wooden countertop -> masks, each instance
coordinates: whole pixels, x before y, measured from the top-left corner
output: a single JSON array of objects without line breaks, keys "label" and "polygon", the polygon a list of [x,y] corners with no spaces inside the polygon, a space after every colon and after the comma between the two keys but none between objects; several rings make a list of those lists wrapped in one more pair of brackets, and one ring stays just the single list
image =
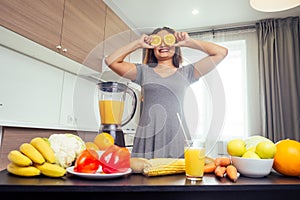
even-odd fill
[{"label": "wooden countertop", "polygon": [[[220,180],[211,174],[205,174],[203,180],[194,184],[185,179],[185,174],[172,175],[157,177],[148,177],[138,174],[132,174],[122,177],[111,179],[87,179],[68,174],[62,178],[51,178],[42,176],[34,177],[20,177],[9,174],[6,170],[0,171],[0,192],[9,192],[11,197],[21,197],[32,192],[43,192],[46,196],[54,198],[58,193],[63,193],[73,194],[74,199],[78,199],[86,198],[87,195],[92,196],[108,194],[114,199],[121,198],[139,197],[145,199],[162,199],[185,199],[188,197],[189,200],[194,199],[238,199],[232,197],[238,197],[241,199],[250,199],[254,200],[261,199],[298,199],[300,195],[300,177],[291,177],[283,176],[273,172],[265,178],[249,178],[241,176],[235,184],[225,177]],[[31,198],[34,199],[34,194]]]}]

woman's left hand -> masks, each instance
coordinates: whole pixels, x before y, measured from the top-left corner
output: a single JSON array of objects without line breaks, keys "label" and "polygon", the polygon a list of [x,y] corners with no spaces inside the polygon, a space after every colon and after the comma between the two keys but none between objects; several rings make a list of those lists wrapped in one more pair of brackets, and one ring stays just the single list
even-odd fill
[{"label": "woman's left hand", "polygon": [[175,32],[174,35],[176,39],[177,42],[173,45],[176,47],[185,46],[187,46],[188,41],[191,39],[187,32]]}]

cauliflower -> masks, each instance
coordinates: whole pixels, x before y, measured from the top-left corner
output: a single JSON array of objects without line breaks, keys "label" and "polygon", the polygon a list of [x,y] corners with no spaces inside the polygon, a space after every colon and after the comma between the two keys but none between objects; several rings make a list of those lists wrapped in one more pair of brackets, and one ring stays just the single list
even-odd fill
[{"label": "cauliflower", "polygon": [[58,164],[63,167],[66,168],[72,165],[72,164],[80,153],[86,148],[85,142],[78,136],[73,134],[65,133],[67,134],[53,134],[48,138],[48,142],[49,142],[52,149],[54,150],[57,161],[57,165]]}]

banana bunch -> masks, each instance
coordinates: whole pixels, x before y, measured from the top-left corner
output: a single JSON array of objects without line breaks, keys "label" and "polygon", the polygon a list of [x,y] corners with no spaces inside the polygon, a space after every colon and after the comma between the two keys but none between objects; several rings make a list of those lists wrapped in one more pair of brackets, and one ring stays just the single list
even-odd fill
[{"label": "banana bunch", "polygon": [[63,177],[66,173],[66,169],[56,164],[56,158],[55,154],[53,150],[50,146],[43,138],[39,137],[35,137],[28,143],[24,143],[20,145],[19,150],[11,150],[8,155],[8,160],[11,162],[7,166],[7,171],[13,174],[20,176],[25,176],[29,177],[33,176],[37,176],[41,174],[51,177]]}]

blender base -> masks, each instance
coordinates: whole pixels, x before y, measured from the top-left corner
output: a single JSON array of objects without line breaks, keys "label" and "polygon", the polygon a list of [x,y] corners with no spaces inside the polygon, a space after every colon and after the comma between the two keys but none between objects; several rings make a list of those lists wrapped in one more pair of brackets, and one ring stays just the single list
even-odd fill
[{"label": "blender base", "polygon": [[100,130],[99,128],[99,133],[104,132],[108,133],[113,136],[114,140],[114,144],[121,147],[125,147],[125,143],[124,134],[122,130],[119,126],[115,125],[114,125],[108,124],[110,125],[101,125]]}]

